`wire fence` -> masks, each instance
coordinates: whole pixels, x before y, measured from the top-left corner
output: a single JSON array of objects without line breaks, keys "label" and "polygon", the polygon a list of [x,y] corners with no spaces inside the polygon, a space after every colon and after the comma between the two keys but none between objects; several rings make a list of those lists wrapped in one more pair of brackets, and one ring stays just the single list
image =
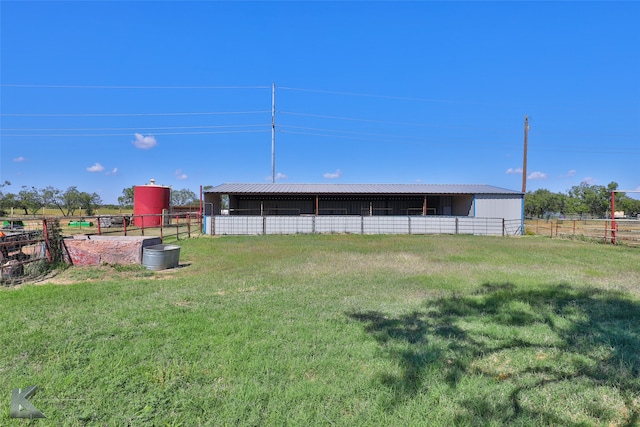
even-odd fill
[{"label": "wire fence", "polygon": [[[0,285],[15,285],[41,276],[50,270],[51,264],[56,262],[55,251],[63,251],[63,239],[79,235],[94,236],[137,236],[158,237],[162,240],[179,240],[198,236],[202,234],[202,217],[198,212],[169,215],[116,215],[49,217],[14,217],[0,218]],[[59,260],[69,259],[61,256]]]},{"label": "wire fence", "polygon": [[500,218],[412,216],[371,216],[333,215],[317,216],[313,215],[295,216],[253,216],[221,215],[219,216],[206,216],[204,221],[205,233],[215,235],[257,235],[280,234],[443,234],[497,235],[502,236],[522,234],[522,220],[507,220]]},{"label": "wire fence", "polygon": [[611,219],[527,219],[525,223],[526,233],[548,236],[552,238],[587,239],[601,242],[607,244],[619,244],[640,247],[640,220],[636,219],[616,219],[614,223]]},{"label": "wire fence", "polygon": [[131,214],[121,215],[110,215],[71,217],[60,218],[62,231],[65,236],[70,236],[80,234],[90,235],[135,236],[148,236],[164,238],[173,237],[177,240],[202,234],[202,216],[197,212],[186,212],[177,214],[155,214],[135,215]]},{"label": "wire fence", "polygon": [[45,228],[42,221],[26,221],[13,218],[9,219],[0,219],[2,226],[0,233],[0,284],[14,284],[39,275],[46,269],[47,255],[46,249]]}]

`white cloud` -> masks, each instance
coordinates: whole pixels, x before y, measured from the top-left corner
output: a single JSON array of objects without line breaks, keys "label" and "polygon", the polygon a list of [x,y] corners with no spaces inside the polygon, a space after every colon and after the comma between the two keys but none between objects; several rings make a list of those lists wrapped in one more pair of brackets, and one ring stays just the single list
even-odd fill
[{"label": "white cloud", "polygon": [[339,169],[335,171],[337,172],[331,173],[324,173],[323,176],[326,179],[337,179],[341,177],[342,173],[340,169]]},{"label": "white cloud", "polygon": [[106,175],[116,175],[118,171],[118,168],[116,167],[114,168],[110,171],[106,172]]},{"label": "white cloud", "polygon": [[506,174],[522,174],[523,170],[520,168],[512,169],[514,168],[509,168],[506,170]]},{"label": "white cloud", "polygon": [[589,185],[593,185],[597,182],[595,178],[591,177],[585,177],[581,182]]},{"label": "white cloud", "polygon": [[269,176],[264,177],[265,181],[271,182],[273,177],[274,180],[275,181],[285,179],[289,178],[288,177],[287,175],[279,172],[274,176],[275,177]]},{"label": "white cloud", "polygon": [[15,158],[14,157],[13,162],[24,162],[26,159],[24,157],[20,156],[20,157]]},{"label": "white cloud", "polygon": [[157,142],[154,136],[145,136],[139,133],[135,133],[134,135],[136,139],[132,142],[137,148],[142,149],[149,149],[157,145]]},{"label": "white cloud", "polygon": [[178,180],[185,180],[189,177],[184,173],[183,173],[181,169],[179,169],[175,171],[175,175]]},{"label": "white cloud", "polygon": [[547,178],[547,174],[542,172],[536,171],[534,172],[533,172],[527,176],[527,179],[532,180],[545,179]]},{"label": "white cloud", "polygon": [[569,171],[566,176],[567,177],[569,178],[574,176],[576,174],[576,170],[573,170],[573,169]]},{"label": "white cloud", "polygon": [[87,171],[90,172],[101,172],[104,170],[104,166],[103,166],[99,163],[95,163],[94,165],[86,168]]}]

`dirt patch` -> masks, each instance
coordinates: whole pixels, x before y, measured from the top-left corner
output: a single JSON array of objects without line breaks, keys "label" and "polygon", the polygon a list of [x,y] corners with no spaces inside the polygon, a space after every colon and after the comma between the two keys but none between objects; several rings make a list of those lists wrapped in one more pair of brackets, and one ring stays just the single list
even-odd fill
[{"label": "dirt patch", "polygon": [[62,270],[58,270],[50,273],[40,278],[27,282],[25,282],[15,287],[23,286],[31,284],[37,285],[52,284],[59,285],[116,280],[133,280],[145,278],[152,278],[155,276],[154,272],[149,271],[140,266],[122,266],[102,265],[100,266],[75,266]]},{"label": "dirt patch", "polygon": [[161,279],[176,274],[192,264],[190,263],[182,263],[176,268],[154,271],[148,270],[141,265],[113,265],[87,266],[72,266],[62,270],[57,270],[50,272],[43,276],[32,279],[26,279],[14,285],[6,286],[12,288],[20,288],[27,285],[42,285],[46,284],[63,285],[68,285],[78,283],[86,283],[119,280]]}]

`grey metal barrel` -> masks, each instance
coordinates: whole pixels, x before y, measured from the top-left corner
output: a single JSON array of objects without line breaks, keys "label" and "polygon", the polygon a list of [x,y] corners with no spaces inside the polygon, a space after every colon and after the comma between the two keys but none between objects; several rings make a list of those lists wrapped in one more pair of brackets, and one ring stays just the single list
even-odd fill
[{"label": "grey metal barrel", "polygon": [[143,248],[143,252],[142,263],[145,268],[149,270],[161,270],[178,267],[179,263],[180,250],[180,246],[165,244],[158,244],[156,245],[148,246]]}]

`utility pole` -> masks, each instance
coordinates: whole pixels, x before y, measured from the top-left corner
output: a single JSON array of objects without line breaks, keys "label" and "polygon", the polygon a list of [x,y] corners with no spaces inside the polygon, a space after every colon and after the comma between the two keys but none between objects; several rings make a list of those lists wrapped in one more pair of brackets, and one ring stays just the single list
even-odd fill
[{"label": "utility pole", "polygon": [[272,183],[275,183],[275,83],[272,83],[272,127],[271,131],[272,153],[271,158],[272,156]]},{"label": "utility pole", "polygon": [[525,115],[524,122],[524,155],[523,159],[522,178],[522,192],[526,194],[527,165],[527,161],[528,141],[528,130],[529,132],[528,116]]}]

